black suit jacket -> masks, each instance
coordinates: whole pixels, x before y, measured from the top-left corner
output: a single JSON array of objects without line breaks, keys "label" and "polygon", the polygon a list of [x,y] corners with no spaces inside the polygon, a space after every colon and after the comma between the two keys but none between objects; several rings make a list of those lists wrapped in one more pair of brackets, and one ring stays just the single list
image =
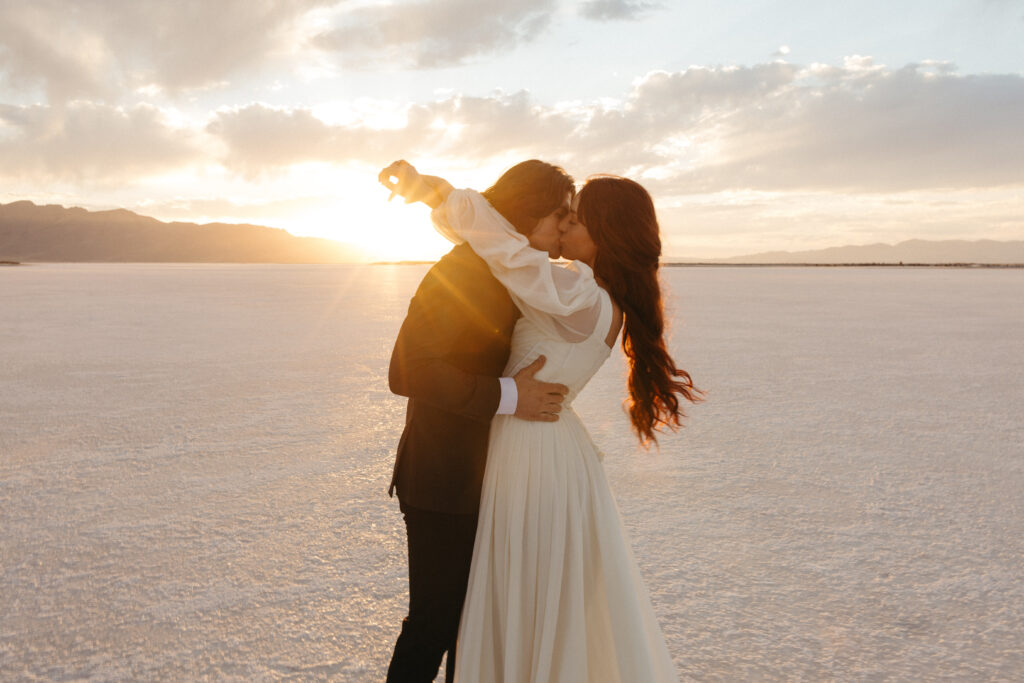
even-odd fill
[{"label": "black suit jacket", "polygon": [[413,507],[441,512],[477,514],[487,452],[490,423],[498,407],[500,393],[499,378],[509,357],[511,333],[520,314],[503,286],[493,276],[484,261],[465,243],[456,247],[429,270],[412,299],[394,347],[389,370],[389,382],[392,392],[409,397],[405,429],[400,440],[389,494],[397,490],[400,501]]}]

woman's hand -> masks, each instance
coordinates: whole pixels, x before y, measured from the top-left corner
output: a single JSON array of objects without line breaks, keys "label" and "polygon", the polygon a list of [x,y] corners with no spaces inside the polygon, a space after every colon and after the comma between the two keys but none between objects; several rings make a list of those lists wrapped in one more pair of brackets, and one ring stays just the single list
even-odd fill
[{"label": "woman's hand", "polygon": [[389,201],[397,195],[403,197],[406,203],[421,201],[427,204],[432,208],[437,208],[444,200],[453,187],[443,179],[438,177],[421,175],[411,164],[404,160],[397,160],[379,172],[378,181],[391,191]]},{"label": "woman's hand", "polygon": [[407,204],[417,200],[416,193],[422,193],[424,187],[419,173],[411,164],[404,160],[399,160],[392,163],[381,171],[378,176],[379,182],[391,191],[389,201],[397,195],[404,197]]}]

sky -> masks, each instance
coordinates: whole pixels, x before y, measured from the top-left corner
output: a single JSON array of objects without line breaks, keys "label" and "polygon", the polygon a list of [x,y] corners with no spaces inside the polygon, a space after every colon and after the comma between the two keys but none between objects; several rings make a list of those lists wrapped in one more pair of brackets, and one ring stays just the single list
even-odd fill
[{"label": "sky", "polygon": [[464,187],[486,188],[511,164],[533,157],[560,164],[580,182],[593,173],[623,174],[644,184],[656,201],[666,257],[712,257],[915,239],[1024,239],[1024,0],[919,0],[842,2],[815,0],[395,0],[388,2],[361,0],[0,0],[0,203],[22,200],[95,209],[122,207],[164,220],[254,223],[352,243],[370,260],[435,259],[451,246],[431,230],[426,208],[391,202],[376,180],[378,170],[399,157]]}]

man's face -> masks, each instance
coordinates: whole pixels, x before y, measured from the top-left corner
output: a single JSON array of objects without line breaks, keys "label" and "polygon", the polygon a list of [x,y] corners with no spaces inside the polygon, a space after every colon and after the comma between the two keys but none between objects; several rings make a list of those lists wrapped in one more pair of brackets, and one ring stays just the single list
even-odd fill
[{"label": "man's face", "polygon": [[547,252],[550,258],[557,259],[560,255],[560,239],[564,226],[570,215],[570,194],[567,193],[562,205],[554,211],[541,219],[527,237],[530,244],[533,248]]}]

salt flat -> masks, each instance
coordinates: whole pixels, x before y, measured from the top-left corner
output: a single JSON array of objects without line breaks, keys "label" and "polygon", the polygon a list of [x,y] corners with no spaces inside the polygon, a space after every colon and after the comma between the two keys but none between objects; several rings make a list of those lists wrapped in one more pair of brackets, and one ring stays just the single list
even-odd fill
[{"label": "salt flat", "polygon": [[[405,404],[387,390],[386,371],[392,342],[423,266],[61,265],[0,268],[0,680],[382,680],[406,602],[404,532],[397,504],[385,495]],[[1024,454],[1024,271],[968,270],[667,268],[674,354],[708,393],[707,402],[692,409],[687,430],[664,438],[660,452],[638,453],[619,405],[624,395],[622,354],[615,354],[575,404],[597,441],[679,673],[684,680],[1013,680],[1024,676]]]}]

